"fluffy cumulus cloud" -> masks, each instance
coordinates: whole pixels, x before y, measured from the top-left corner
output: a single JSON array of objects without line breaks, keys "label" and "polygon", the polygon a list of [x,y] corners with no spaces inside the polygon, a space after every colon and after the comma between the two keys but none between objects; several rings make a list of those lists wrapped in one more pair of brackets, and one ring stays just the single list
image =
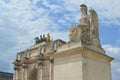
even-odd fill
[{"label": "fluffy cumulus cloud", "polygon": [[78,6],[83,3],[87,4],[88,8],[88,9],[93,8],[96,10],[97,10],[99,16],[100,22],[100,23],[111,24],[115,24],[120,25],[119,21],[120,19],[120,14],[119,16],[120,12],[118,10],[120,9],[119,6],[119,0],[114,1],[112,0],[100,0],[102,1],[96,0],[68,0],[70,1],[62,0],[64,1],[64,5],[67,10],[71,11],[75,12],[73,11],[78,11],[79,9],[79,7]]},{"label": "fluffy cumulus cloud", "polygon": [[[88,7],[88,9],[93,8],[97,11],[99,17],[99,21],[100,25],[108,26],[113,25],[111,26],[119,26],[120,25],[119,20],[120,22],[120,13],[119,8],[120,10],[120,4],[119,6],[120,1],[118,0],[112,1],[114,0],[100,0],[102,1],[96,0],[68,0],[70,1],[64,0],[0,0],[0,54],[1,52],[0,61],[0,71],[7,71],[12,72],[13,70],[13,66],[11,63],[15,58],[16,53],[22,50],[29,48],[29,46],[33,45],[34,43],[34,37],[39,36],[42,34],[45,34],[50,33],[52,38],[55,40],[56,39],[62,39],[66,41],[68,41],[67,31],[69,26],[78,24],[79,23],[80,15],[80,4],[81,4],[85,3]],[[110,45],[105,45],[103,46],[111,56],[115,56],[117,58],[116,59],[112,64],[112,68],[116,68],[116,70],[113,70],[114,76],[119,74],[120,68],[119,70],[120,64],[119,66],[118,61],[120,61],[118,57],[120,54],[120,46],[114,47],[113,48],[114,43],[110,43]],[[104,38],[103,36],[99,36],[103,39],[102,44],[104,40],[105,39],[110,40],[108,36]],[[118,31],[116,32],[118,36],[120,33],[120,28],[118,27],[117,29]],[[117,39],[116,42],[116,43],[120,44],[120,38],[114,38]],[[118,79],[114,77],[115,80],[119,80]],[[111,28],[109,32],[113,30]],[[107,29],[108,27],[104,28]],[[104,31],[103,33],[106,34]]]},{"label": "fluffy cumulus cloud", "polygon": [[106,44],[108,45],[103,45],[103,47],[106,51],[106,54],[113,57],[114,59],[112,63],[112,67],[111,65],[112,70],[113,80],[119,80],[120,78],[119,76],[120,72],[120,58],[119,60],[120,54],[120,47],[118,47],[110,45]]},{"label": "fluffy cumulus cloud", "polygon": [[[17,0],[1,0],[0,3],[0,24],[0,37],[1,37],[0,41],[1,45],[0,46],[0,50],[1,56],[0,61],[4,61],[2,62],[0,62],[0,65],[4,65],[2,66],[0,66],[0,70],[3,71],[12,71],[11,63],[14,58],[15,58],[15,54],[20,51],[25,49],[34,44],[34,37],[44,34],[50,33],[52,38],[55,39],[62,38],[62,36],[64,40],[67,40],[67,32],[64,32],[68,29],[66,27],[70,26],[68,25],[66,25],[66,21],[64,17],[62,8],[58,5],[56,4],[48,3],[48,1],[36,0],[21,0],[23,1]],[[3,66],[6,65],[6,67]],[[5,57],[5,61],[4,59]]]}]

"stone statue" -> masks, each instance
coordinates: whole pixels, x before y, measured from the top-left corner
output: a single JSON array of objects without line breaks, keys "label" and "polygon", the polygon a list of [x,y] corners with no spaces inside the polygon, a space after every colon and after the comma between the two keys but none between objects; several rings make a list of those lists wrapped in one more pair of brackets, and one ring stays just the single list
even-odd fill
[{"label": "stone statue", "polygon": [[[89,34],[90,30],[90,26],[89,28],[90,24],[89,19],[87,11],[87,6],[83,4],[79,7],[82,7],[80,9],[82,14],[81,17],[80,21],[80,25],[78,26],[81,26],[81,34],[80,32],[81,38],[81,42],[84,43],[89,44],[90,43],[90,39],[89,35],[91,34]],[[82,25],[83,25],[83,26],[82,27]]]},{"label": "stone statue", "polygon": [[40,43],[40,41],[39,37],[35,37],[34,39],[36,44]]},{"label": "stone statue", "polygon": [[40,43],[44,41],[42,35],[40,35]]},{"label": "stone statue", "polygon": [[46,37],[45,37],[44,33],[43,36],[41,34],[39,39],[39,37],[35,37],[34,40],[35,40],[35,44],[41,43],[44,42],[50,42],[51,40],[50,39],[50,35],[48,33]]},{"label": "stone statue", "polygon": [[101,47],[100,44],[98,30],[98,17],[96,12],[94,12],[96,11],[92,9],[88,12],[90,12],[90,15],[87,14],[87,6],[83,4],[80,6],[82,8],[80,9],[82,13],[81,17],[79,21],[80,21],[80,24],[74,27],[73,26],[69,28],[69,38],[70,42],[78,42],[78,41],[82,43],[80,44],[85,44],[94,45],[98,47]]},{"label": "stone statue", "polygon": [[46,41],[47,43],[51,41],[50,38],[49,32],[46,37]]},{"label": "stone statue", "polygon": [[74,27],[73,26],[69,28],[68,33],[69,31],[69,38],[70,42],[79,42],[89,44],[90,42],[89,29],[87,25],[78,25]]},{"label": "stone statue", "polygon": [[73,42],[77,40],[75,36],[77,35],[77,32],[76,27],[71,26],[71,28],[70,26],[68,33],[69,31],[68,35],[69,33],[69,39],[72,43]]},{"label": "stone statue", "polygon": [[98,17],[96,11],[94,9],[90,9],[89,11],[90,13],[89,17],[90,25],[90,35],[91,43],[96,46],[98,47],[102,46],[100,44],[99,38],[98,25]]},{"label": "stone statue", "polygon": [[81,14],[80,24],[83,25],[89,25],[89,21],[87,11],[87,6],[83,4],[79,7],[82,7],[80,8],[82,15]]},{"label": "stone statue", "polygon": [[45,41],[46,43],[46,39],[44,33],[43,35],[43,41]]}]

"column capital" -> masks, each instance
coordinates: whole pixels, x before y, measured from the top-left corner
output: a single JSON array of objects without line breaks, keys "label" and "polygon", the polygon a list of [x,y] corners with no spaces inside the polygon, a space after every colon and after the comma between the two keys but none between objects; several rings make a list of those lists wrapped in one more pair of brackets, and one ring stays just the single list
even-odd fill
[{"label": "column capital", "polygon": [[54,63],[54,59],[52,59],[48,60],[52,63]]},{"label": "column capital", "polygon": [[22,65],[23,68],[27,68],[28,66],[25,64]]},{"label": "column capital", "polygon": [[19,67],[18,66],[14,66],[14,70],[19,70]]},{"label": "column capital", "polygon": [[37,62],[38,66],[42,66],[43,64],[41,59],[37,59]]}]

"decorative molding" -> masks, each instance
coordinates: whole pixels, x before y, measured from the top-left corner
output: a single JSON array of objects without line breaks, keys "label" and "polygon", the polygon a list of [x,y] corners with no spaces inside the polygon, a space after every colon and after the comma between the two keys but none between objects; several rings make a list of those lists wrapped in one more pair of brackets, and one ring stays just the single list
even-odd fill
[{"label": "decorative molding", "polygon": [[111,61],[113,60],[113,58],[105,54],[100,53],[89,49],[79,47],[77,48],[76,48],[64,51],[50,55],[51,57],[52,55],[53,59],[57,59],[66,57],[75,55],[80,54],[84,57],[86,57],[88,53],[89,54],[93,54],[97,56],[108,60]]},{"label": "decorative molding", "polygon": [[70,56],[79,54],[84,53],[85,53],[85,49],[83,48],[74,48],[76,49],[72,49],[60,52],[52,55],[54,59],[67,57]]},{"label": "decorative molding", "polygon": [[[62,58],[75,55],[80,54],[84,57],[86,57],[86,54],[93,54],[97,56],[101,57],[105,59],[109,59],[107,60],[112,61],[113,59],[113,58],[101,53],[99,53],[95,51],[88,49],[79,47],[77,48],[72,49],[64,51],[62,51],[54,54],[50,54],[47,56],[43,56],[39,58],[43,61],[42,62],[46,60],[49,60],[51,56],[52,58],[53,56],[53,60],[54,59]],[[22,64],[28,64],[37,63],[37,59],[33,59],[31,60],[23,60],[20,62],[16,62],[16,61],[12,63],[16,66],[22,66]]]}]

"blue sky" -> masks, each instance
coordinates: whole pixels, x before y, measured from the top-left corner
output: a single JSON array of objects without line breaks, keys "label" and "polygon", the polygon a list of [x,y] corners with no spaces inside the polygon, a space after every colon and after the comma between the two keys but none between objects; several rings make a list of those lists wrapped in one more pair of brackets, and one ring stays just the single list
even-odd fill
[{"label": "blue sky", "polygon": [[120,1],[118,0],[0,0],[0,56],[0,71],[13,72],[13,67],[12,62],[15,58],[17,52],[27,49],[30,46],[34,44],[34,37],[44,34],[50,33],[54,40],[55,39],[61,39],[67,41],[68,41],[68,29],[71,25],[75,25],[79,23],[79,20],[81,15],[80,8],[80,4],[86,4],[88,7],[88,9],[93,8],[97,11],[99,18],[99,31],[100,39],[102,46],[106,51],[106,54],[115,58],[115,60],[111,63],[112,75],[113,80],[120,80],[120,76],[119,78],[120,72],[120,4],[119,6]]}]

